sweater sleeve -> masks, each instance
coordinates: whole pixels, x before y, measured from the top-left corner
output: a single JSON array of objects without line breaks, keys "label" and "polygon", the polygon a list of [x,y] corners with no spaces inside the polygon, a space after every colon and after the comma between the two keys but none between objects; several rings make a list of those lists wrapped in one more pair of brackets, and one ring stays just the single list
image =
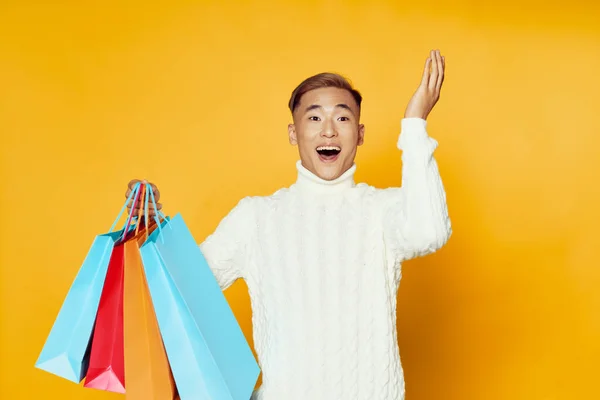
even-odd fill
[{"label": "sweater sleeve", "polygon": [[253,226],[253,211],[251,205],[250,198],[243,198],[220,222],[215,231],[206,238],[199,246],[222,290],[226,289],[238,279],[246,277],[248,266],[248,257],[247,257],[249,238],[252,234]]},{"label": "sweater sleeve", "polygon": [[446,195],[435,158],[433,154],[438,144],[434,139],[428,136],[426,129],[426,120],[419,118],[403,118],[401,125],[402,129],[397,145],[402,152],[402,184],[400,188],[384,189],[383,220],[384,239],[395,261],[403,261],[427,255],[440,249],[448,240],[452,232],[446,201]]}]

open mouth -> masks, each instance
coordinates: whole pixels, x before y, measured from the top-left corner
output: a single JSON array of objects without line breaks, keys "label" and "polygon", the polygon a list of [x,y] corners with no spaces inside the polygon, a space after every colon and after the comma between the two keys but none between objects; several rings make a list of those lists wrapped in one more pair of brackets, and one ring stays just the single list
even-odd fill
[{"label": "open mouth", "polygon": [[322,162],[331,162],[335,161],[338,157],[342,149],[338,146],[319,146],[316,150]]}]

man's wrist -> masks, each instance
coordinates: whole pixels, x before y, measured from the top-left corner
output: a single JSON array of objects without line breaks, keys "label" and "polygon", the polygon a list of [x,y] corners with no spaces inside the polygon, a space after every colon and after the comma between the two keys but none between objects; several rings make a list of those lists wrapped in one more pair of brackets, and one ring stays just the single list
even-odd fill
[{"label": "man's wrist", "polygon": [[426,119],[428,115],[425,113],[407,112],[405,112],[404,117],[405,118],[419,118],[425,120],[427,120]]}]

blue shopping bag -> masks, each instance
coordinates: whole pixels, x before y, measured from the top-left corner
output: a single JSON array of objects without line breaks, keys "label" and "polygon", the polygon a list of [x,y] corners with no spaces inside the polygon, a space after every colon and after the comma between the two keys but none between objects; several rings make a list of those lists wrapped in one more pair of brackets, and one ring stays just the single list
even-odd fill
[{"label": "blue shopping bag", "polygon": [[160,330],[181,400],[249,400],[261,371],[237,321],[208,264],[180,214],[177,214],[152,233],[140,249],[145,272]]},{"label": "blue shopping bag", "polygon": [[140,186],[136,186],[130,195],[108,233],[96,236],[65,298],[48,336],[36,362],[35,367],[79,384],[85,376],[88,368],[90,344],[101,294],[114,246],[123,237],[125,232],[129,233],[135,228],[130,214],[125,227],[118,232],[113,230],[133,195],[138,195]]}]

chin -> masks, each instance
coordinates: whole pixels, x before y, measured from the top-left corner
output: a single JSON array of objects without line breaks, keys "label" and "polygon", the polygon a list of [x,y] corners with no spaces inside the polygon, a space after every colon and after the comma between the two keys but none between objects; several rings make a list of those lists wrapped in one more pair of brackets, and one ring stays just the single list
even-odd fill
[{"label": "chin", "polygon": [[341,165],[316,165],[316,175],[320,178],[327,181],[331,181],[336,179],[340,177],[343,173],[343,169]]},{"label": "chin", "polygon": [[328,161],[321,160],[318,156],[317,158],[305,159],[302,162],[302,164],[317,177],[326,181],[332,181],[338,178],[345,173],[345,171],[351,167],[352,163],[351,162],[349,166],[345,167],[345,163],[343,159],[339,158],[334,160]]},{"label": "chin", "polygon": [[318,177],[326,181],[332,181],[338,178],[342,174],[317,174]]}]

